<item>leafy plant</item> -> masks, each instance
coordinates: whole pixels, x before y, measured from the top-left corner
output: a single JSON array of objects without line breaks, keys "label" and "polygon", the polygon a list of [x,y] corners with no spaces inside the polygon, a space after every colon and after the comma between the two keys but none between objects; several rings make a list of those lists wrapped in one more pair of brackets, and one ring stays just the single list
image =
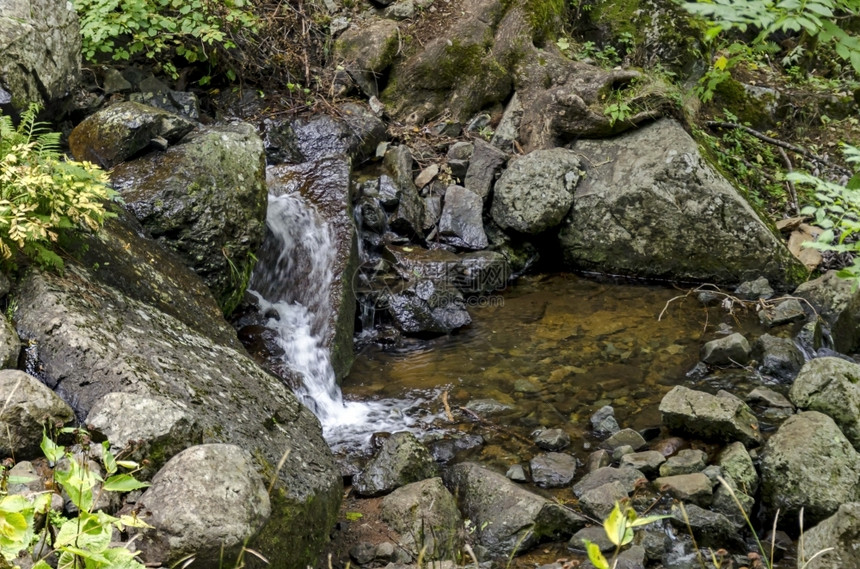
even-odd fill
[{"label": "leafy plant", "polygon": [[75,6],[80,18],[82,38],[82,54],[87,61],[95,62],[104,54],[115,60],[127,60],[139,54],[160,64],[163,70],[175,78],[179,75],[175,66],[170,60],[173,55],[184,58],[188,63],[201,62],[217,63],[225,51],[237,47],[233,34],[243,29],[256,32],[258,20],[246,7],[246,0],[74,0]]},{"label": "leafy plant", "polygon": [[621,548],[632,542],[635,528],[644,526],[669,517],[665,515],[638,517],[635,511],[627,504],[623,506],[617,501],[613,509],[602,525],[608,538],[616,547],[611,565],[602,553],[598,545],[588,540],[584,540],[588,557],[592,564],[598,569],[613,569],[617,566],[618,558]]},{"label": "leafy plant", "polygon": [[92,163],[67,160],[59,152],[59,133],[49,132],[35,120],[38,110],[38,106],[32,105],[23,113],[19,127],[14,128],[11,118],[0,114],[0,259],[14,266],[16,253],[21,253],[42,265],[62,269],[62,259],[51,249],[62,231],[79,229],[97,231],[112,214],[105,210],[104,202],[118,195],[107,186],[107,174]]}]

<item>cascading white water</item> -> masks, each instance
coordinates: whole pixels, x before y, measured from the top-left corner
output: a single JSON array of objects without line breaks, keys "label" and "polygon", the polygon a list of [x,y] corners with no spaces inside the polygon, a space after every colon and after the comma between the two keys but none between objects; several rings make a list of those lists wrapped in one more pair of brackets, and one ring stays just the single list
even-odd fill
[{"label": "cascading white water", "polygon": [[[336,248],[331,227],[308,202],[298,195],[288,194],[279,196],[269,195],[267,225],[270,233],[264,245],[264,252],[252,275],[249,291],[258,298],[261,313],[267,316],[266,326],[276,332],[278,345],[283,349],[285,364],[302,375],[302,386],[296,393],[300,400],[315,413],[322,423],[326,438],[333,447],[355,443],[376,431],[392,431],[410,428],[413,422],[404,411],[424,403],[421,398],[406,401],[394,400],[364,403],[344,401],[336,379],[325,340],[329,334],[332,288],[336,258]],[[300,280],[305,286],[296,286]]]}]

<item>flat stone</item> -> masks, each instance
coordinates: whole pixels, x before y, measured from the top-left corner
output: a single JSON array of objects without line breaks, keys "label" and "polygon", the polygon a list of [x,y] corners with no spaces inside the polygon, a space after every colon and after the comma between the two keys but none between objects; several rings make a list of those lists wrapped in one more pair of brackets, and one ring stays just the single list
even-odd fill
[{"label": "flat stone", "polygon": [[686,449],[680,451],[675,455],[668,458],[664,464],[660,468],[660,476],[665,477],[700,472],[706,467],[707,455],[702,450]]},{"label": "flat stone", "polygon": [[614,410],[611,406],[607,405],[598,410],[591,416],[590,421],[595,435],[601,436],[612,435],[618,432],[620,428],[614,416]]},{"label": "flat stone", "polygon": [[654,487],[659,491],[668,493],[672,497],[685,502],[691,502],[706,506],[711,503],[713,495],[712,484],[709,478],[704,473],[694,473],[663,477],[658,477],[654,482]]},{"label": "flat stone", "polygon": [[533,482],[538,486],[546,488],[557,488],[566,486],[570,484],[574,478],[576,471],[576,459],[571,455],[563,453],[553,452],[536,455],[530,462],[530,468]]},{"label": "flat stone", "polygon": [[667,460],[660,452],[653,450],[638,452],[626,455],[621,458],[620,464],[622,467],[627,466],[638,470],[647,476],[656,474],[660,465]]},{"label": "flat stone", "polygon": [[662,400],[659,408],[665,425],[671,429],[683,431],[710,440],[734,441],[739,440],[747,446],[755,446],[760,444],[762,440],[756,417],[744,402],[724,397],[718,397],[704,392],[692,390],[682,386],[676,386]]},{"label": "flat stone", "polygon": [[561,429],[544,429],[535,439],[535,444],[544,450],[553,451],[559,451],[570,445],[571,440],[569,435]]},{"label": "flat stone", "polygon": [[613,509],[616,503],[627,498],[630,493],[624,483],[616,480],[599,486],[586,491],[579,497],[579,501],[584,510],[596,519],[605,519]]},{"label": "flat stone", "polygon": [[779,303],[773,308],[767,308],[759,312],[759,318],[762,324],[769,327],[773,327],[798,321],[805,320],[806,316],[803,306],[798,299],[790,298]]},{"label": "flat stone", "polygon": [[601,447],[613,450],[622,446],[629,445],[635,451],[639,450],[645,447],[647,443],[641,435],[633,429],[625,428],[617,432],[601,443]]},{"label": "flat stone", "polygon": [[608,483],[613,482],[620,482],[627,493],[632,493],[635,488],[636,482],[641,479],[647,479],[642,472],[631,468],[616,468],[607,466],[600,468],[586,475],[578,482],[573,487],[574,494],[580,497],[586,492]]}]

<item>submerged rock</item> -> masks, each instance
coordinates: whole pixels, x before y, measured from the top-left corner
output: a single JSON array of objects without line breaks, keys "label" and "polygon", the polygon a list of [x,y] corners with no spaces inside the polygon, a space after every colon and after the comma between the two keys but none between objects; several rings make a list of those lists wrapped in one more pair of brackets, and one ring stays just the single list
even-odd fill
[{"label": "submerged rock", "polygon": [[860,456],[830,417],[815,411],[806,411],[793,416],[786,420],[771,437],[764,448],[761,465],[762,485],[762,497],[767,507],[774,511],[779,508],[785,517],[796,518],[803,507],[807,523],[819,521],[835,513],[841,504],[857,500],[860,495]]},{"label": "submerged rock", "polygon": [[472,322],[462,295],[457,289],[425,279],[413,282],[400,291],[388,293],[386,301],[388,310],[398,327],[404,332],[414,334],[422,333],[439,334],[449,333]]},{"label": "submerged rock", "polygon": [[743,365],[749,360],[751,349],[750,345],[746,338],[740,333],[735,333],[725,337],[710,341],[704,344],[701,351],[701,359],[706,363],[713,365]]},{"label": "submerged rock", "polygon": [[707,393],[693,390],[682,386],[676,386],[662,399],[659,409],[662,415],[664,424],[671,429],[679,430],[707,439],[729,441],[739,440],[747,446],[755,446],[763,442],[758,427],[758,421],[747,405],[737,398],[711,395]]},{"label": "submerged rock", "polygon": [[821,412],[832,418],[844,434],[856,449],[860,448],[860,365],[837,358],[826,357],[811,360],[805,364],[792,385],[789,395],[792,402],[801,409]]},{"label": "submerged rock", "polygon": [[502,475],[472,463],[462,463],[450,468],[445,477],[446,483],[459,498],[460,508],[466,518],[471,520],[476,529],[475,538],[479,544],[485,548],[484,558],[501,558],[527,550],[543,539],[553,539],[566,538],[585,525],[586,521],[570,510],[514,484]]},{"label": "submerged rock", "polygon": [[377,496],[385,494],[407,484],[438,476],[439,472],[438,467],[426,447],[421,444],[413,434],[405,431],[393,434],[385,440],[380,450],[359,474],[354,477],[353,487],[358,495],[365,496]]},{"label": "submerged rock", "polygon": [[760,363],[760,369],[763,373],[783,382],[789,382],[793,380],[800,370],[804,363],[804,356],[791,339],[778,337],[763,333],[756,342],[753,353]]},{"label": "submerged rock", "polygon": [[607,140],[578,140],[572,149],[584,157],[585,176],[576,189],[573,206],[560,232],[560,241],[565,261],[570,267],[649,277],[663,277],[733,283],[761,275],[778,284],[798,282],[807,272],[730,183],[711,168],[700,152],[696,143],[677,122],[664,119],[618,138]]}]

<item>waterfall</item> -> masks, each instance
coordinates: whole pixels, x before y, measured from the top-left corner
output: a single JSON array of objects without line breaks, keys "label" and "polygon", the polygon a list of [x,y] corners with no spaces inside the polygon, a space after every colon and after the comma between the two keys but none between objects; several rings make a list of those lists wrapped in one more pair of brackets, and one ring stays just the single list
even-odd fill
[{"label": "waterfall", "polygon": [[267,318],[265,325],[276,332],[278,346],[284,350],[283,358],[288,367],[301,374],[302,384],[296,391],[297,397],[320,418],[327,441],[333,446],[352,443],[380,430],[402,430],[410,427],[412,422],[402,410],[425,402],[419,398],[411,401],[345,402],[334,373],[326,340],[329,336],[332,290],[337,252],[332,228],[307,200],[298,194],[270,195],[267,213],[268,233],[250,282],[249,292],[257,297],[261,313]]}]

